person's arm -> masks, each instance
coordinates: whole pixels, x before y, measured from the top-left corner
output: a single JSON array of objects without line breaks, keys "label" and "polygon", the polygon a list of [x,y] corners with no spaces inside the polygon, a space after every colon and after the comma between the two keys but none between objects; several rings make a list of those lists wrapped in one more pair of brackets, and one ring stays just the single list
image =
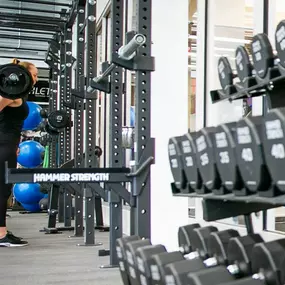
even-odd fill
[{"label": "person's arm", "polygon": [[0,97],[0,112],[7,106],[9,106],[12,102],[13,104],[13,100],[5,98],[1,96]]}]

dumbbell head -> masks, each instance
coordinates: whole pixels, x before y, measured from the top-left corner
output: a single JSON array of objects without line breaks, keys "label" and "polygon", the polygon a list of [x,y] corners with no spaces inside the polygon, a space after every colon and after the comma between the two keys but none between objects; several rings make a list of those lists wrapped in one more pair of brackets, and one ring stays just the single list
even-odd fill
[{"label": "dumbbell head", "polygon": [[231,86],[233,85],[233,80],[236,76],[233,72],[229,61],[227,57],[220,57],[218,61],[218,73],[220,84],[223,90],[225,90]]},{"label": "dumbbell head", "polygon": [[197,164],[200,171],[204,186],[210,190],[219,189],[221,186],[221,182],[220,177],[216,169],[215,160],[213,138],[214,140],[214,134],[216,131],[216,127],[208,127],[204,128],[197,132],[197,134],[195,142],[196,146],[196,150]]},{"label": "dumbbell head", "polygon": [[272,179],[273,184],[279,188],[283,192],[285,192],[284,176],[285,160],[285,148],[284,144],[285,122],[285,108],[276,108],[269,111],[264,117],[263,127],[262,134],[263,145],[265,160],[268,167],[268,170]]},{"label": "dumbbell head", "polygon": [[184,172],[182,160],[181,141],[181,137],[173,137],[169,139],[168,146],[169,161],[171,170],[176,188],[180,190],[186,188],[187,182]]},{"label": "dumbbell head", "polygon": [[241,82],[244,82],[245,79],[248,78],[252,77],[253,67],[249,57],[249,55],[245,47],[243,46],[238,46],[236,50],[235,59],[237,74]]},{"label": "dumbbell head", "polygon": [[68,126],[69,122],[69,119],[66,112],[62,110],[57,110],[48,114],[48,123],[51,130],[59,132],[61,131]]},{"label": "dumbbell head", "polygon": [[193,191],[195,191],[195,189],[201,189],[202,185],[202,180],[200,172],[198,168],[197,162],[196,151],[195,138],[196,140],[196,132],[189,132],[182,136],[181,138],[181,142],[182,162],[184,171],[186,179],[188,182],[189,188]]},{"label": "dumbbell head", "polygon": [[285,239],[276,240],[271,242],[261,243],[256,244],[253,249],[251,257],[252,263],[252,271],[255,273],[254,278],[261,278],[266,280],[266,284],[269,285],[281,284],[280,272],[285,268],[281,268],[282,264],[282,260],[285,255]]},{"label": "dumbbell head", "polygon": [[274,61],[276,57],[274,54],[270,41],[268,37],[269,36],[264,33],[259,33],[254,36],[251,43],[251,49],[253,65],[255,72],[256,70],[256,75],[257,75],[261,78],[265,78],[268,72],[269,68],[272,68],[274,65]]},{"label": "dumbbell head", "polygon": [[216,267],[208,268],[200,271],[194,272],[192,272],[188,274],[188,283],[186,284],[193,285],[204,285],[209,284],[214,285],[218,285],[222,284],[226,282],[230,282],[235,280],[234,276],[230,274],[226,267],[222,266],[218,266]]},{"label": "dumbbell head", "polygon": [[200,225],[197,223],[193,224],[185,225],[178,228],[178,243],[180,250],[183,254],[187,254],[191,252],[192,251],[191,242],[191,237],[194,229],[199,228],[200,228]]},{"label": "dumbbell head", "polygon": [[235,230],[229,229],[224,231],[212,232],[210,235],[208,241],[208,254],[211,258],[205,260],[205,264],[209,267],[211,266],[222,265],[228,265],[228,245],[230,241],[230,239],[235,237],[239,237],[239,233]]},{"label": "dumbbell head", "polygon": [[31,75],[29,71],[24,67],[17,64],[11,63],[13,64],[8,64],[0,66],[0,93],[2,97],[7,98],[13,100],[19,98],[23,98],[27,96],[32,90],[33,86],[33,80]]},{"label": "dumbbell head", "polygon": [[266,168],[263,154],[262,141],[261,141],[263,117],[259,116],[257,117],[248,117],[241,120],[237,122],[236,135],[236,151],[237,161],[240,173],[242,178],[245,185],[249,191],[254,192],[261,190],[265,191],[270,185],[271,179],[268,174],[267,168]]},{"label": "dumbbell head", "polygon": [[40,112],[40,116],[45,119],[46,118],[48,117],[48,111],[45,109],[41,109]]},{"label": "dumbbell head", "polygon": [[[166,247],[160,244],[159,244],[157,245],[152,245],[140,247],[136,250],[135,255],[136,260],[137,262],[137,266],[140,276],[140,280],[145,279],[150,279],[151,277],[151,272],[152,258],[154,255],[166,252]],[[145,283],[141,282],[143,284],[147,284],[149,283]]]},{"label": "dumbbell head", "polygon": [[237,165],[236,154],[236,149],[235,151],[236,145],[235,141],[236,129],[236,122],[228,123],[217,126],[215,132],[213,141],[215,149],[215,160],[216,164],[223,186],[227,189],[231,191],[235,189],[240,189],[243,185]]},{"label": "dumbbell head", "polygon": [[229,264],[228,269],[230,273],[238,277],[244,277],[253,274],[251,266],[251,258],[252,250],[255,244],[263,242],[262,237],[258,234],[252,234],[247,236],[235,237],[230,239],[227,250],[228,264]]},{"label": "dumbbell head", "polygon": [[277,54],[280,61],[280,65],[284,68],[285,68],[285,20],[283,20],[277,25],[275,33],[275,45]]},{"label": "dumbbell head", "polygon": [[166,275],[165,269],[167,265],[175,262],[184,260],[183,254],[179,251],[176,251],[172,252],[165,252],[158,254],[153,255],[151,263],[151,275],[152,280],[156,283],[161,283]]},{"label": "dumbbell head", "polygon": [[209,253],[208,242],[210,236],[212,232],[217,232],[218,230],[216,227],[212,226],[205,226],[207,227],[203,227],[194,229],[191,235],[190,243],[193,251],[196,251],[189,254],[189,258],[195,257],[199,257],[198,256],[202,259],[206,259],[209,257]]}]

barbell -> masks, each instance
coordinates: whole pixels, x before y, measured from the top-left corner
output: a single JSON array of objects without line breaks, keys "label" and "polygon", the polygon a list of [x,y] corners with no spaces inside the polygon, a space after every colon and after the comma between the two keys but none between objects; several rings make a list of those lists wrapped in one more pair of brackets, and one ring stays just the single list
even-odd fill
[{"label": "barbell", "polygon": [[0,96],[7,98],[12,100],[24,97],[32,91],[33,87],[33,82],[32,77],[29,71],[25,67],[15,64],[8,64],[0,66]]}]

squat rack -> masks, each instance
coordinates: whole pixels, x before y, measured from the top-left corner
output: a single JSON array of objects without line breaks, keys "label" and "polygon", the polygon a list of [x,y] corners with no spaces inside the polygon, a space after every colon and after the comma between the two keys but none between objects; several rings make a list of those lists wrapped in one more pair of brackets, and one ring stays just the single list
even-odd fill
[{"label": "squat rack", "polygon": [[[53,138],[50,145],[51,149],[50,160],[51,169],[7,169],[6,176],[7,183],[33,182],[44,183],[52,183],[50,202],[49,223],[47,230],[58,232],[59,228],[55,228],[55,222],[57,213],[58,198],[62,197],[60,205],[64,204],[64,210],[59,216],[59,220],[64,222],[64,229],[71,229],[71,193],[75,195],[75,217],[74,236],[84,236],[84,245],[97,245],[94,236],[94,211],[95,199],[98,194],[110,204],[110,266],[118,266],[115,243],[117,238],[122,237],[122,199],[132,207],[131,215],[134,227],[130,232],[146,238],[151,237],[150,226],[150,166],[154,161],[154,140],[151,136],[150,124],[151,84],[151,73],[154,69],[154,61],[151,55],[151,0],[138,1],[136,8],[136,31],[131,31],[126,35],[124,44],[124,1],[112,0],[111,5],[112,36],[111,41],[111,61],[102,63],[102,74],[97,71],[96,42],[96,1],[60,1],[56,5],[59,12],[57,17],[44,17],[37,23],[37,27],[47,31],[53,31],[54,35],[50,38],[45,37],[45,41],[49,43],[45,59],[51,68],[50,87],[51,85],[50,111],[60,108],[65,110],[70,117],[74,109],[74,119],[73,123],[74,135],[74,159],[72,155],[71,143],[72,139],[72,126],[66,129],[57,139]],[[122,142],[122,117],[124,86],[127,82],[123,78],[123,70],[132,70],[136,72],[135,93],[136,124],[135,131],[135,164],[132,170],[124,167],[125,159],[124,151],[121,146]],[[94,155],[96,143],[96,114],[97,92],[86,92],[86,87],[89,91],[100,90],[109,94],[110,106],[110,134],[109,143],[110,159],[108,168],[99,168],[97,157]],[[29,29],[34,26],[35,20],[33,16],[19,16],[15,17],[5,14],[1,19],[14,19],[12,26],[17,30],[20,26],[24,29]],[[67,173],[72,177],[84,174],[97,178],[88,182],[83,179],[65,181],[60,174]],[[77,50],[76,55],[76,61],[72,56],[72,41],[76,41]],[[76,64],[75,81],[75,88],[72,89],[72,72],[74,63]],[[131,182],[132,188],[130,193],[121,182]],[[60,146],[59,164],[56,158],[57,141]],[[145,39],[140,45],[133,38],[140,36]],[[83,227],[83,196],[85,200],[85,223]],[[52,5],[45,1],[34,1],[33,3]],[[72,36],[76,22],[76,33]],[[32,1],[21,1],[26,4]],[[85,140],[83,135],[85,129]],[[85,141],[85,152],[83,146]]]}]

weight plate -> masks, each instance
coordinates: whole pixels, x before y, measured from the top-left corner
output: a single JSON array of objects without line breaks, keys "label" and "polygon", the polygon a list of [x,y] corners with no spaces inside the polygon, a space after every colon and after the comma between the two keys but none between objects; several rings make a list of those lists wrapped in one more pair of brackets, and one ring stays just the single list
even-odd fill
[{"label": "weight plate", "polygon": [[253,66],[255,70],[257,75],[261,78],[265,78],[268,72],[268,69],[274,66],[274,56],[271,44],[267,35],[263,33],[261,33],[254,36],[251,43]]},{"label": "weight plate", "polygon": [[221,86],[223,90],[227,89],[229,85],[230,86],[233,85],[233,74],[231,66],[228,59],[225,57],[220,57],[218,61],[218,71],[219,79]]},{"label": "weight plate", "polygon": [[275,35],[275,44],[278,57],[280,59],[280,63],[285,69],[285,20],[283,20],[277,25]]},{"label": "weight plate", "polygon": [[184,173],[182,160],[181,153],[181,147],[179,141],[179,137],[174,137],[169,139],[168,146],[169,162],[175,185],[178,189],[185,189],[186,185],[186,181]]},{"label": "weight plate", "polygon": [[55,129],[58,130],[64,129],[67,125],[69,120],[68,121],[68,117],[65,111],[64,111],[59,110],[51,112],[48,116],[48,121],[50,126]]},{"label": "weight plate", "polygon": [[281,191],[285,192],[285,178],[284,174],[285,164],[285,148],[284,143],[285,125],[285,107],[280,109],[273,109],[268,112],[264,118],[263,131],[263,145],[265,160],[270,174],[273,182]]},{"label": "weight plate", "polygon": [[30,93],[33,87],[32,77],[31,76],[27,69],[21,66],[14,64],[9,64],[5,65],[0,66],[0,92],[1,96],[11,99],[21,98]]},{"label": "weight plate", "polygon": [[215,149],[215,161],[222,183],[226,189],[232,191],[235,189],[240,189],[242,183],[239,172],[237,167],[237,163],[235,149],[236,145],[235,144],[235,138],[234,138],[236,130],[236,123],[229,123],[225,124],[218,125],[214,134],[214,139],[213,141]]},{"label": "weight plate", "polygon": [[235,58],[237,74],[241,82],[242,82],[247,78],[251,77],[253,68],[248,55],[247,51],[244,46],[238,46],[236,50],[236,54]]},{"label": "weight plate", "polygon": [[214,153],[214,147],[212,142],[213,138],[213,134],[215,133],[216,128],[212,127],[204,128],[200,130],[197,134],[195,141],[196,147],[196,158],[198,167],[200,171],[203,183],[207,189],[212,190],[220,188],[221,184],[220,178],[216,169]]},{"label": "weight plate", "polygon": [[236,143],[236,152],[237,162],[241,176],[245,185],[251,192],[255,192],[259,190],[265,190],[268,186],[268,178],[264,170],[263,150],[260,135],[261,135],[262,121],[263,118],[261,117],[248,117],[241,120],[237,122],[236,137],[235,139]]},{"label": "weight plate", "polygon": [[189,185],[192,190],[199,189],[202,187],[202,180],[199,171],[196,159],[196,150],[195,141],[196,133],[194,132],[190,132],[192,133],[188,133],[181,137],[180,141],[181,145],[182,157],[182,162],[185,175]]}]

